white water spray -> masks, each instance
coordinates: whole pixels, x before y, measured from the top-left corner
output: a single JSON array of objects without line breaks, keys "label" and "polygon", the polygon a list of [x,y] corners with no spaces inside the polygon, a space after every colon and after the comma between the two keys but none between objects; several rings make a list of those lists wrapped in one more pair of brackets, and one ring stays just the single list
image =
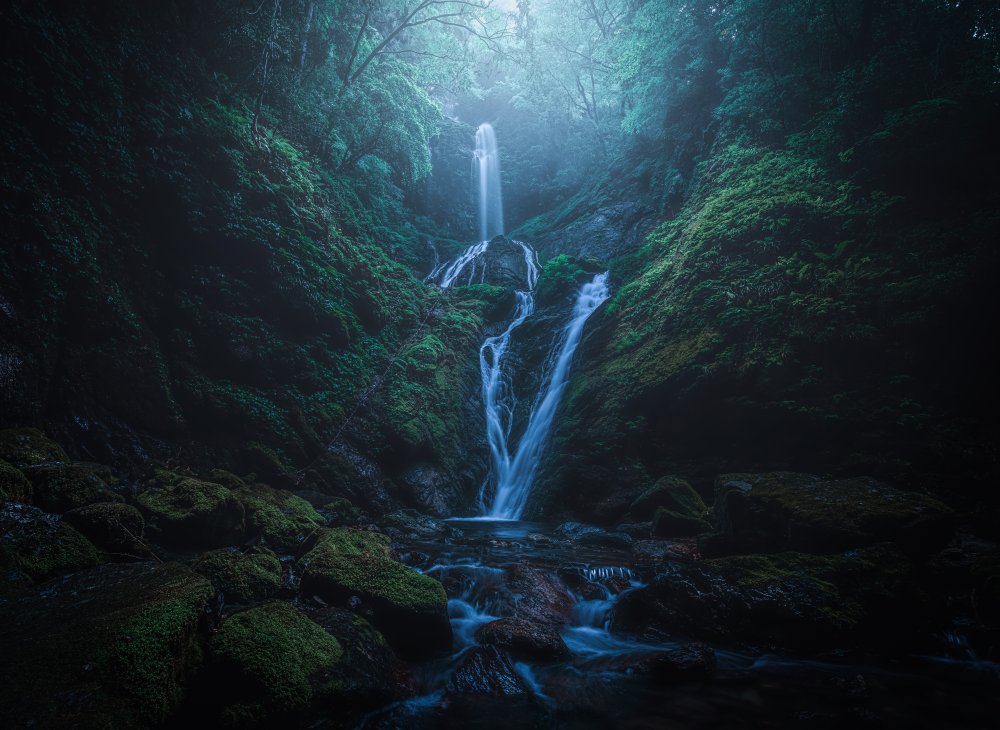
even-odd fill
[{"label": "white water spray", "polygon": [[480,241],[487,241],[504,233],[503,211],[501,190],[499,157],[495,133],[490,123],[484,123],[477,129],[475,141],[476,145],[473,159],[474,175],[478,174],[478,187]]}]

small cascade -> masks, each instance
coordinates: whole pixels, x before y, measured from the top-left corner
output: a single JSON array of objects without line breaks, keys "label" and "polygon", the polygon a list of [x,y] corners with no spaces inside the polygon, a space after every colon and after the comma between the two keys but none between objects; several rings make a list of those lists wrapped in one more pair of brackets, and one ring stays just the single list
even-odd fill
[{"label": "small cascade", "polygon": [[508,455],[496,464],[496,493],[488,515],[493,519],[514,520],[519,519],[523,511],[543,455],[559,404],[566,387],[572,360],[583,333],[584,326],[590,315],[609,297],[608,276],[607,272],[595,276],[593,280],[582,287],[576,300],[571,320],[562,333],[562,342],[554,365],[543,382],[526,427],[513,458]]},{"label": "small cascade", "polygon": [[490,123],[483,123],[477,130],[475,140],[475,148],[473,161],[474,175],[478,180],[480,241],[486,241],[504,233],[503,211],[498,150],[495,133]]}]

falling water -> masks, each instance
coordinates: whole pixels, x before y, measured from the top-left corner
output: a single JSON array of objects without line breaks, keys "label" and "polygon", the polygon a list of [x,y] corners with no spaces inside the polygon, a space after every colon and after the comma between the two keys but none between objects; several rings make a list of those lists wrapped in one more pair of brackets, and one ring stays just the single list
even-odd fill
[{"label": "falling water", "polygon": [[[494,454],[494,466],[496,470],[496,493],[488,516],[497,519],[515,520],[520,518],[536,475],[558,406],[567,384],[569,371],[573,356],[581,338],[586,320],[609,295],[607,280],[609,275],[605,272],[596,276],[581,288],[575,304],[572,318],[564,330],[561,348],[554,365],[544,381],[529,418],[527,426],[512,459],[506,451],[506,436],[504,440],[504,452],[498,461]],[[487,419],[501,417],[501,413],[490,414],[487,401]]]},{"label": "falling water", "polygon": [[490,123],[483,123],[477,130],[475,140],[476,144],[473,162],[474,171],[478,172],[478,193],[479,209],[480,241],[487,241],[498,235],[502,235],[504,231],[502,199],[500,183],[500,172],[498,150],[494,131]]}]

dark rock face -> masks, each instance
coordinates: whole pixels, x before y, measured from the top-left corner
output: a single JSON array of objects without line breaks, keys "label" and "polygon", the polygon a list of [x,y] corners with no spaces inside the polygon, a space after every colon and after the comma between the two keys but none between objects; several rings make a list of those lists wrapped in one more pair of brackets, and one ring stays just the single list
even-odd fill
[{"label": "dark rock face", "polygon": [[530,694],[530,689],[514,669],[508,656],[493,646],[477,647],[468,652],[465,658],[449,679],[447,689],[451,694],[471,694],[497,696],[522,696]]},{"label": "dark rock face", "polygon": [[560,525],[557,529],[557,533],[580,544],[616,548],[628,547],[632,541],[631,536],[623,532],[609,532],[601,528],[576,522],[567,522]]},{"label": "dark rock face", "polygon": [[573,600],[565,587],[554,577],[538,569],[524,565],[515,565],[508,571],[508,586],[512,592],[521,596],[516,605],[516,615],[524,620],[537,624],[553,626],[560,626],[566,623],[573,610]]},{"label": "dark rock face", "polygon": [[50,582],[0,605],[0,702],[5,711],[4,724],[13,727],[147,727],[160,725],[179,703],[182,683],[200,656],[195,640],[203,609],[213,593],[209,582],[178,564],[133,563],[101,566]]},{"label": "dark rock face", "polygon": [[652,536],[657,537],[691,537],[711,531],[713,525],[702,519],[674,511],[664,507],[658,507],[655,513],[652,528]]},{"label": "dark rock face", "polygon": [[619,654],[597,659],[591,663],[593,668],[605,671],[647,675],[660,682],[667,683],[691,681],[703,681],[711,678],[716,666],[715,651],[710,647],[697,641],[667,650]]},{"label": "dark rock face", "polygon": [[702,499],[686,481],[674,476],[665,476],[658,480],[653,486],[646,490],[630,505],[629,514],[635,521],[650,520],[657,509],[663,507],[675,513],[696,518],[701,518],[707,513],[707,508]]},{"label": "dark rock face", "polygon": [[[525,289],[528,269],[523,249],[506,238],[499,236],[491,241],[484,255],[482,282],[512,289]],[[472,283],[478,283],[478,279]]]},{"label": "dark rock face", "polygon": [[926,598],[916,586],[914,569],[902,553],[888,544],[833,556],[816,556],[797,553],[737,556],[678,566],[646,587],[624,594],[613,612],[612,629],[634,635],[670,634],[763,648],[843,648],[861,645],[889,645],[904,641],[926,624],[930,609]]},{"label": "dark rock face", "polygon": [[409,499],[417,509],[439,517],[451,516],[458,507],[462,506],[464,501],[461,485],[441,468],[429,463],[418,463],[407,467],[396,479]]},{"label": "dark rock face", "polygon": [[565,229],[537,238],[534,242],[537,249],[551,255],[566,253],[582,256],[591,256],[605,260],[637,248],[652,226],[652,214],[639,203],[626,201],[600,208],[582,217]]},{"label": "dark rock face", "polygon": [[761,474],[725,474],[716,479],[715,516],[728,548],[734,551],[765,551],[798,550],[810,552],[833,552],[872,544],[882,540],[892,540],[907,548],[930,551],[941,546],[951,533],[954,512],[929,496],[899,490],[868,477],[826,481],[814,475],[785,472]]}]

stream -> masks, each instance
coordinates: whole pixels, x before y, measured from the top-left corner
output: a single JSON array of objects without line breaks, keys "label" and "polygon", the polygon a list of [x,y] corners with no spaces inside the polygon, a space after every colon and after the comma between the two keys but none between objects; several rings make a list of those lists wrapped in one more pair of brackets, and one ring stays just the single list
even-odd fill
[{"label": "stream", "polygon": [[[610,633],[607,622],[620,596],[641,586],[659,572],[669,571],[669,564],[644,558],[641,552],[591,533],[575,540],[573,529],[535,523],[479,520],[447,520],[442,537],[408,542],[401,554],[414,568],[440,579],[448,592],[454,647],[449,655],[416,666],[412,697],[369,714],[360,721],[358,728],[440,728],[556,727],[569,728],[676,728],[842,727],[848,723],[865,726],[922,728],[990,727],[995,717],[983,699],[997,685],[999,668],[992,663],[911,655],[896,658],[836,655],[806,658],[750,653],[667,638],[654,642]],[[529,658],[514,650],[509,663],[488,660],[493,655],[476,634],[496,619],[526,614],[535,622],[547,608],[555,608],[558,633],[568,652],[560,658]],[[533,593],[537,589],[556,606],[540,606]],[[675,546],[679,558],[689,546],[679,541]]]}]

